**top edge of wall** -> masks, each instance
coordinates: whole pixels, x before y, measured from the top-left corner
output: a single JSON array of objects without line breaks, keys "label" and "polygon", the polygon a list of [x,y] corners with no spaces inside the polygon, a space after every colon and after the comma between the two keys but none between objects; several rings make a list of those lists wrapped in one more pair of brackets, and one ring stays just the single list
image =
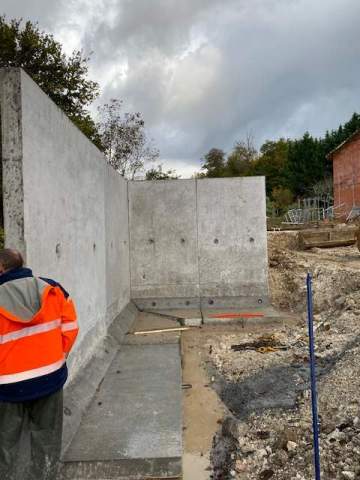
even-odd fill
[{"label": "top edge of wall", "polygon": [[205,182],[207,181],[212,182],[216,181],[220,182],[239,181],[245,182],[246,181],[265,181],[265,176],[259,175],[258,176],[230,177],[217,177],[195,178],[181,178],[177,179],[145,180],[127,180],[131,184],[135,184],[154,183],[158,184],[161,183],[184,182]]},{"label": "top edge of wall", "polygon": [[116,171],[112,166],[107,163],[104,154],[81,130],[70,118],[50,97],[31,77],[25,70],[19,67],[9,67],[7,68],[0,68],[0,83],[4,82],[8,76],[17,77],[20,82],[20,86],[26,83],[31,84],[33,88],[40,90],[42,94],[49,98],[52,102],[52,107],[56,108],[60,114],[64,117],[65,121],[70,123],[78,132],[89,144],[90,148],[94,149],[98,155],[102,157],[105,164],[110,166],[110,167],[115,173]]}]

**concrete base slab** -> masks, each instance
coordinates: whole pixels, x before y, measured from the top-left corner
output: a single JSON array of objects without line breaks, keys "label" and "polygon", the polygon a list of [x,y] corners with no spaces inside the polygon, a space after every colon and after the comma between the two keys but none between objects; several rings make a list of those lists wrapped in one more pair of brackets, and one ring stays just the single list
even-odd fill
[{"label": "concrete base slab", "polygon": [[202,323],[202,314],[199,308],[174,308],[170,309],[150,310],[146,312],[142,312],[142,315],[146,314],[153,314],[157,316],[157,318],[162,317],[172,319],[178,321],[182,325],[189,327],[200,327]]},{"label": "concrete base slab", "polygon": [[145,312],[140,312],[130,332],[123,339],[123,345],[134,345],[157,344],[179,344],[181,332],[179,331],[175,331],[159,333],[155,333],[144,335],[134,335],[134,332],[151,330],[175,328],[182,326],[176,318]]},{"label": "concrete base slab", "polygon": [[75,378],[75,379],[67,384],[64,393],[64,411],[63,434],[63,453],[67,449],[78,429],[80,425],[82,416],[89,406],[90,402],[105,374],[114,359],[125,334],[134,322],[138,314],[138,311],[133,303],[129,303],[123,310],[114,320],[109,328],[109,332],[104,341],[99,344],[96,353],[93,357]]},{"label": "concrete base slab", "polygon": [[151,345],[170,344],[179,345],[180,341],[181,333],[171,332],[169,333],[163,333],[147,335],[135,335],[129,334],[124,340],[124,345]]},{"label": "concrete base slab", "polygon": [[199,297],[177,298],[133,298],[132,300],[135,304],[139,310],[154,311],[170,309],[193,309],[199,308],[200,300],[199,302]]},{"label": "concrete base slab", "polygon": [[158,316],[163,316],[176,319],[178,320],[192,318],[201,318],[202,314],[200,308],[179,308],[157,309],[151,309],[151,308],[145,311],[152,313]]},{"label": "concrete base slab", "polygon": [[198,315],[189,314],[190,312],[197,311],[203,311],[207,309],[234,308],[253,308],[270,306],[270,302],[268,296],[264,294],[257,296],[242,295],[236,296],[218,296],[214,295],[190,298],[154,298],[132,299],[139,310],[156,313],[173,315],[177,312],[181,312],[181,316],[186,317],[198,317]]},{"label": "concrete base slab", "polygon": [[[283,315],[272,306],[265,306],[267,307],[246,308],[248,309],[235,308],[207,309],[203,311],[203,320],[204,324],[215,324],[213,325],[224,324],[237,323],[245,325],[255,324],[265,324],[271,322],[283,320]],[[259,316],[255,315],[259,314]]]},{"label": "concrete base slab", "polygon": [[[124,459],[119,461],[99,462],[68,462],[61,472],[61,480],[108,480],[112,479],[121,480],[146,480],[174,479],[181,478],[182,466],[182,460],[176,457],[167,459],[162,458],[148,459],[144,460],[139,458],[136,462]],[[173,472],[179,472],[175,476]]]},{"label": "concrete base slab", "polygon": [[264,295],[255,297],[251,296],[228,296],[230,297],[218,296],[220,297],[214,296],[202,297],[200,306],[202,311],[207,309],[238,308],[253,308],[270,306],[269,298]]},{"label": "concrete base slab", "polygon": [[181,476],[182,439],[181,390],[181,365],[179,345],[166,345],[123,345],[112,363],[91,403],[89,410],[85,415],[78,431],[64,457],[61,479],[98,479],[155,477],[160,478]]}]

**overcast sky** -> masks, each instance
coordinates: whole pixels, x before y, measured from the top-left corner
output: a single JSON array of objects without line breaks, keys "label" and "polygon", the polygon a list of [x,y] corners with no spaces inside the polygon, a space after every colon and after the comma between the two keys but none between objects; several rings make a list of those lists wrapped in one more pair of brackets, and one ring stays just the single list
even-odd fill
[{"label": "overcast sky", "polygon": [[229,151],[236,140],[242,140],[250,131],[259,147],[266,139],[301,136],[306,130],[318,136],[346,121],[354,111],[360,111],[360,0],[34,0],[0,0],[0,10],[8,16],[38,21],[41,28],[51,31],[69,53],[76,48],[94,52],[91,58],[91,77],[101,84],[103,102],[112,97],[124,100],[126,109],[142,112],[150,135],[160,149],[162,160],[166,167],[174,168],[186,178],[199,169],[201,157],[213,146]]}]

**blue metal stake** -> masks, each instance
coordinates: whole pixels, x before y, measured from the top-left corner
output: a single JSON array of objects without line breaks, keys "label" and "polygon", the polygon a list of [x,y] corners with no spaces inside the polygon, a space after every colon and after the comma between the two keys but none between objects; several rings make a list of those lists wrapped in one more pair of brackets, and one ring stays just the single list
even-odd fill
[{"label": "blue metal stake", "polygon": [[312,291],[312,278],[310,273],[307,274],[307,294],[308,324],[309,342],[310,360],[311,382],[312,415],[313,430],[314,456],[315,479],[320,480],[321,475],[320,466],[319,434],[318,420],[317,401],[316,374],[315,348],[314,341],[313,316]]}]

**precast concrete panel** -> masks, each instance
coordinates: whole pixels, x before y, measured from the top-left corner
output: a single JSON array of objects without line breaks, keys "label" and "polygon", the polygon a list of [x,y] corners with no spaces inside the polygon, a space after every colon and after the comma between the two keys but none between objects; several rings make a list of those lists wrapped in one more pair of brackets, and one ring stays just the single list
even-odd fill
[{"label": "precast concrete panel", "polygon": [[251,306],[268,302],[267,262],[266,215],[265,190],[265,177],[244,177],[242,178],[208,179],[197,180],[198,235],[200,283],[200,293],[204,306],[216,306],[219,302],[223,303],[227,297],[231,297],[227,306],[234,304],[233,297],[239,297],[241,306]]},{"label": "precast concrete panel", "polygon": [[74,126],[65,115],[40,89],[26,74],[21,72],[22,96],[23,166],[24,209],[25,234],[27,261],[36,274],[54,278],[61,282],[75,299],[81,326],[79,337],[80,342],[91,329],[99,323],[104,323],[104,313],[106,309],[105,278],[105,200],[104,196],[105,166],[100,153]]},{"label": "precast concrete panel", "polygon": [[170,181],[157,181],[129,182],[130,241],[131,285],[131,295],[133,299],[184,298],[189,303],[199,296],[198,287],[197,230],[196,215],[196,180],[178,180]]},{"label": "precast concrete panel", "polygon": [[3,150],[5,157],[3,163],[4,174],[8,181],[5,209],[5,237],[7,246],[16,246],[25,253],[27,264],[33,268],[35,274],[57,279],[69,291],[76,304],[80,326],[80,332],[75,349],[70,358],[72,374],[92,355],[99,342],[105,335],[107,326],[129,299],[129,254],[127,242],[127,195],[125,183],[115,171],[110,171],[101,153],[21,69],[1,70],[0,83],[2,118]]},{"label": "precast concrete panel", "polygon": [[129,301],[130,295],[130,276],[129,253],[128,199],[128,183],[121,175],[117,174],[111,166],[106,165],[105,180],[105,203],[106,259],[106,285],[107,307],[107,323],[111,322],[115,317],[126,305]]}]

